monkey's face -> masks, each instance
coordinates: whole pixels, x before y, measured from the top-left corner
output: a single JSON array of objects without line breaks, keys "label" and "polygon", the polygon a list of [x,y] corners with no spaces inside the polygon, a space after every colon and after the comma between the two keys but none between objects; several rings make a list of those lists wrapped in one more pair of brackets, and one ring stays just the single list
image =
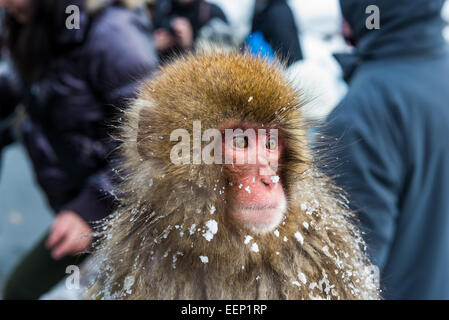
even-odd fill
[{"label": "monkey's face", "polygon": [[286,196],[278,174],[278,166],[283,150],[283,144],[277,134],[272,134],[271,130],[266,130],[255,125],[246,125],[240,130],[233,129],[233,133],[222,141],[225,158],[232,159],[232,164],[226,164],[229,183],[227,190],[227,200],[230,205],[227,213],[236,224],[258,233],[263,233],[271,231],[281,222],[287,208]]}]

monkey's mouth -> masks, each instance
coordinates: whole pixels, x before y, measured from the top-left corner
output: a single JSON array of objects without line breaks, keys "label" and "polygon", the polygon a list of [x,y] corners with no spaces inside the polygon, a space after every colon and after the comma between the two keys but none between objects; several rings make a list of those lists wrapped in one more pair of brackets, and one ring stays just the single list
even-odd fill
[{"label": "monkey's mouth", "polygon": [[285,214],[286,210],[286,201],[282,201],[278,204],[254,205],[239,206],[236,211],[237,220],[241,222],[247,228],[257,233],[262,234],[269,232],[275,229],[279,224],[282,220]]},{"label": "monkey's mouth", "polygon": [[276,206],[272,205],[270,206],[256,206],[242,207],[238,208],[238,210],[247,211],[247,210],[256,211],[261,210],[259,211],[265,210],[276,209],[280,209],[280,206]]}]

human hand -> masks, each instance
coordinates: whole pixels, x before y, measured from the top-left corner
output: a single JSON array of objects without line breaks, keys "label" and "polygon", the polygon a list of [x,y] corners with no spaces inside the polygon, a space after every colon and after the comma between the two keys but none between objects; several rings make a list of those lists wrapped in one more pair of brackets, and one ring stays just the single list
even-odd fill
[{"label": "human hand", "polygon": [[164,29],[158,29],[154,31],[153,36],[155,43],[156,50],[160,52],[165,51],[175,45],[175,41],[173,36],[166,30]]},{"label": "human hand", "polygon": [[185,18],[175,18],[172,22],[172,27],[175,32],[175,34],[176,42],[184,49],[191,49],[193,46],[194,39],[193,38],[193,30],[191,24],[189,20]]},{"label": "human hand", "polygon": [[67,255],[74,255],[82,252],[87,249],[93,240],[92,235],[93,231],[90,227],[77,213],[70,211],[61,211],[56,217],[52,225],[49,236],[46,243],[47,248],[52,250],[52,256],[56,261]]}]

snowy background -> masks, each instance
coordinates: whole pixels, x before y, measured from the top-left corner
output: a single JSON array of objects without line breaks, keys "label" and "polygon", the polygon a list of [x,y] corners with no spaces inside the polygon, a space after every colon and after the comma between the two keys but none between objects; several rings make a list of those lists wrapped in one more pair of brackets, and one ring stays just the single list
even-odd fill
[{"label": "snowy background", "polygon": [[[36,186],[28,158],[20,145],[15,144],[5,149],[3,153],[2,165],[0,169],[0,288],[2,288],[7,275],[18,260],[42,235],[50,226],[52,219],[52,215],[41,192]],[[332,52],[347,50],[340,35],[341,19],[337,0],[321,0],[317,1],[303,0],[291,0],[290,4],[295,14],[300,32],[300,38],[306,61],[293,66],[291,71],[296,77],[316,79],[307,85],[313,90],[320,88],[318,95],[323,99],[318,108],[314,106],[315,114],[311,115],[319,117],[328,112],[346,90],[340,79],[340,70],[331,56]],[[243,39],[249,30],[254,0],[210,0],[221,5],[228,16],[238,37]],[[443,14],[449,23],[449,0]],[[445,33],[449,42],[449,26]]]}]

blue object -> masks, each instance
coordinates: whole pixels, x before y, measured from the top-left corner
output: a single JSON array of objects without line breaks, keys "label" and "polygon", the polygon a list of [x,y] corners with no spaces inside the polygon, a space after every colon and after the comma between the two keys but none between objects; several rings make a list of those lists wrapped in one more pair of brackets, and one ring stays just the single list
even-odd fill
[{"label": "blue object", "polygon": [[248,52],[254,55],[260,56],[267,59],[267,61],[272,61],[275,59],[275,55],[274,51],[270,45],[270,44],[266,42],[262,33],[260,32],[256,32],[249,34],[246,39],[247,48]]}]

